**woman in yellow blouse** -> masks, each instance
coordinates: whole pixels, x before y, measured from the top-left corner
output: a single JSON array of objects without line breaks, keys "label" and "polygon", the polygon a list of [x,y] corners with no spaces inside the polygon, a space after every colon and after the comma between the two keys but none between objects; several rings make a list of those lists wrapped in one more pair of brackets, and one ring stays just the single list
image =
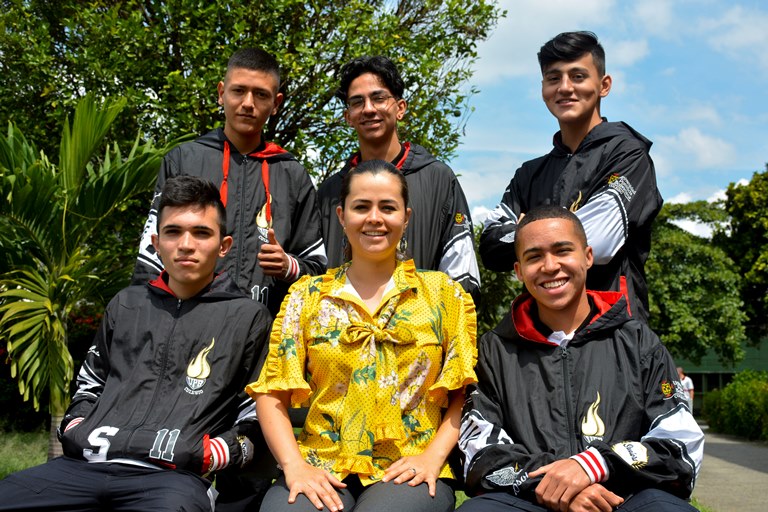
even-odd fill
[{"label": "woman in yellow blouse", "polygon": [[[444,480],[454,478],[446,460],[457,441],[465,385],[475,383],[476,327],[474,304],[462,288],[440,272],[416,271],[412,260],[403,261],[405,231],[410,215],[405,178],[391,163],[368,160],[345,175],[337,214],[346,234],[350,262],[321,276],[305,276],[292,286],[273,325],[268,357],[258,381],[246,388],[254,398],[263,433],[284,474],[268,492],[262,504],[262,511],[367,510],[453,511],[454,492]],[[297,443],[287,414],[288,406],[309,405],[307,420]]]}]

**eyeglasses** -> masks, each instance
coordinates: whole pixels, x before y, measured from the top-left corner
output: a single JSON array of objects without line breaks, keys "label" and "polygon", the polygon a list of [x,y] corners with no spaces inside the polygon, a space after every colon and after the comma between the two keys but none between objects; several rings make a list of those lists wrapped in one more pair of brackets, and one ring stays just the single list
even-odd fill
[{"label": "eyeglasses", "polygon": [[[388,101],[395,97],[388,94],[374,94],[368,98],[373,106],[378,110],[382,110],[387,107]],[[361,96],[356,96],[349,99],[347,103],[348,109],[352,111],[358,111],[363,109],[366,103],[366,98]]]}]

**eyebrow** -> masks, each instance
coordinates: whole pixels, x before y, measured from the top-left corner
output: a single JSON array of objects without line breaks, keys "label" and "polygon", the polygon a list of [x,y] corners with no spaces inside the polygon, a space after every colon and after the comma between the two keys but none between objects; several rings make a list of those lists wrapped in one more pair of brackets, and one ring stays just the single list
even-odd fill
[{"label": "eyebrow", "polygon": [[[205,225],[195,225],[190,227],[191,230],[202,230],[214,232],[215,230],[209,226]],[[168,225],[161,226],[159,230],[164,231],[170,229],[185,229],[181,226],[176,224],[166,224]]]},{"label": "eyebrow", "polygon": [[[379,89],[372,91],[369,96],[369,97],[382,94],[390,94],[392,93],[385,89]],[[361,94],[357,94],[359,95],[349,96],[348,100],[360,98],[364,98],[365,96]]]},{"label": "eyebrow", "polygon": [[[574,242],[566,240],[567,241],[561,241],[555,242],[548,247],[551,249],[557,249],[565,247],[575,247],[576,245]],[[526,255],[530,253],[543,252],[545,249],[539,246],[535,246],[527,249],[521,254]]]},{"label": "eyebrow", "polygon": [[556,74],[573,73],[575,72],[580,73],[584,73],[589,74],[589,69],[585,67],[580,67],[582,66],[570,68],[566,70],[563,70],[562,67],[557,67],[553,66],[543,72],[544,76],[551,74]]}]

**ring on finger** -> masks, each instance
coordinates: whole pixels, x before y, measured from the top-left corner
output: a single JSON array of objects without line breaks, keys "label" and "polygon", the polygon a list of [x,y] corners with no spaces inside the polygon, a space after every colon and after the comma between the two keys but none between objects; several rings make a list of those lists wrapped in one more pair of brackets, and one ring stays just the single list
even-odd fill
[{"label": "ring on finger", "polygon": [[416,469],[412,467],[411,469],[410,467],[410,471],[413,473],[414,477],[417,473],[417,470]]}]

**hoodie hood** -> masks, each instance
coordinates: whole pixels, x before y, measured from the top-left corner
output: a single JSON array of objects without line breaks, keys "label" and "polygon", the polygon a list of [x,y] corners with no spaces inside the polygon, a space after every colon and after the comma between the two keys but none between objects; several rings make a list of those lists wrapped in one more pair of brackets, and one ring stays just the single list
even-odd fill
[{"label": "hoodie hood", "polygon": [[[438,160],[423,147],[417,144],[409,142],[402,143],[403,150],[397,162],[393,162],[396,167],[402,171],[404,175],[415,173]],[[346,174],[346,172],[360,163],[361,159],[361,155],[359,151],[350,156],[342,170],[342,175]]]},{"label": "hoodie hood", "polygon": [[[188,300],[195,300],[199,302],[205,302],[237,299],[245,296],[225,271],[214,276],[214,280],[196,295]],[[168,287],[168,273],[164,269],[157,278],[147,283],[147,285],[152,293],[163,296],[176,297],[172,290]]]},{"label": "hoodie hood", "polygon": [[[581,142],[575,153],[584,151],[594,146],[604,144],[609,140],[616,137],[634,138],[642,143],[648,152],[650,149],[652,142],[634,129],[625,122],[608,122],[606,118],[603,118],[603,122],[594,127]],[[567,154],[571,153],[569,148],[562,143],[562,135],[559,130],[553,137],[553,145],[557,151]]]},{"label": "hoodie hood", "polygon": [[[574,340],[581,338],[587,338],[604,330],[613,330],[631,319],[628,309],[625,295],[621,292],[588,290],[587,293],[597,312],[585,327],[575,333]],[[546,345],[554,345],[541,333],[535,327],[531,312],[535,301],[530,294],[524,293],[514,300],[510,311],[493,330],[500,337],[511,339],[521,339]]]},{"label": "hoodie hood", "polygon": [[[251,157],[272,162],[275,161],[296,160],[294,156],[275,143],[266,141],[262,138],[262,142],[258,148],[247,155]],[[223,151],[226,143],[228,144],[232,152],[236,153],[235,146],[227,138],[222,128],[217,129],[209,132],[194,141],[208,147]]]}]

